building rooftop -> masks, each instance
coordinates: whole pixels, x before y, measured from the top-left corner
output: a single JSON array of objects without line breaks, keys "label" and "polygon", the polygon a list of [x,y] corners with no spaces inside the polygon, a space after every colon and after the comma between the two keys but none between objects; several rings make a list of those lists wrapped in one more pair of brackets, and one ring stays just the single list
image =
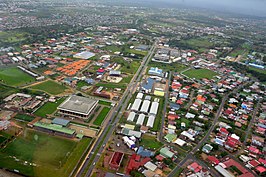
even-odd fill
[{"label": "building rooftop", "polygon": [[34,123],[34,126],[50,130],[58,132],[67,134],[72,135],[75,133],[75,130],[74,130],[67,128],[66,128],[61,125],[51,124],[39,122],[35,122],[37,123]]},{"label": "building rooftop", "polygon": [[59,110],[63,110],[77,113],[81,114],[85,114],[85,115],[89,114],[92,108],[97,104],[98,100],[96,100],[84,97],[73,95],[75,96],[71,96],[62,103],[58,108]]},{"label": "building rooftop", "polygon": [[68,125],[70,121],[68,120],[63,119],[59,118],[55,118],[54,120],[53,118],[52,124],[62,125],[63,126],[67,126]]}]

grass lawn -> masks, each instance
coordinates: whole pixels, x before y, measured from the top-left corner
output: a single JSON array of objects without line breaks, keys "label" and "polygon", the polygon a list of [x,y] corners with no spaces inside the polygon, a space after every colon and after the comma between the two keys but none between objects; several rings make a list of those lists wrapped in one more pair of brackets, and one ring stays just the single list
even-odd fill
[{"label": "grass lawn", "polygon": [[109,112],[111,108],[105,107],[104,107],[99,114],[93,123],[95,125],[100,126],[106,117]]},{"label": "grass lawn", "polygon": [[131,49],[126,49],[125,51],[129,53],[135,54],[138,55],[146,56],[148,53],[148,51],[143,51]]},{"label": "grass lawn", "polygon": [[103,100],[99,100],[98,104],[109,106],[112,106],[110,105],[113,103],[109,102]]},{"label": "grass lawn", "polygon": [[182,71],[186,69],[187,67],[188,66],[178,63],[174,63],[168,64],[155,62],[151,61],[148,65],[152,67],[157,67],[164,70],[165,71],[181,72]]},{"label": "grass lawn", "polygon": [[47,114],[51,114],[56,111],[57,107],[65,100],[64,96],[63,98],[61,98],[55,102],[54,103],[52,102],[48,102],[46,103],[42,106],[36,111],[35,110],[34,114],[40,117],[46,117]]},{"label": "grass lawn", "polygon": [[212,79],[214,76],[219,75],[213,71],[206,69],[191,69],[189,70],[184,72],[183,74],[191,78],[200,79],[206,78],[208,79]]},{"label": "grass lawn", "polygon": [[24,121],[30,122],[35,119],[34,117],[29,115],[23,114],[18,114],[15,116],[15,120],[16,119]]},{"label": "grass lawn", "polygon": [[[29,176],[68,176],[73,169],[75,165],[78,161],[86,147],[89,143],[91,139],[85,139],[78,142],[63,138],[51,136],[46,134],[30,130],[26,130],[26,134],[17,138],[9,144],[8,144],[6,148],[0,150],[0,156],[1,160],[0,167],[6,168],[10,170],[17,169],[23,174]],[[20,161],[15,161],[11,156],[15,156]],[[28,164],[33,163],[37,164],[37,166],[32,166]],[[25,161],[29,162],[26,165],[25,162]]]},{"label": "grass lawn", "polygon": [[189,127],[191,123],[191,121],[185,118],[181,118],[176,121],[177,125],[177,127],[181,128],[181,124],[183,121],[186,125],[186,127]]},{"label": "grass lawn", "polygon": [[77,88],[80,89],[84,86],[90,86],[87,82],[83,81],[79,81],[77,84]]},{"label": "grass lawn", "polygon": [[0,69],[0,81],[5,84],[13,86],[18,86],[33,82],[35,81],[35,78],[26,73],[19,69],[15,67],[10,67],[12,68],[8,68]]},{"label": "grass lawn", "polygon": [[17,92],[19,90],[17,89],[12,87],[6,86],[0,83],[0,98],[4,98],[12,94]]},{"label": "grass lawn", "polygon": [[158,141],[157,141],[155,137],[144,134],[141,139],[140,145],[146,147],[144,148],[156,149],[160,149],[158,148],[162,147],[163,143],[162,143]]},{"label": "grass lawn", "polygon": [[125,90],[127,86],[126,84],[112,83],[105,83],[99,82],[101,83],[97,83],[96,86],[98,87],[103,86],[101,87],[112,89],[116,88],[120,88]]},{"label": "grass lawn", "polygon": [[55,95],[63,93],[67,88],[64,86],[60,84],[50,80],[43,82],[37,85],[32,86],[31,88],[36,90],[40,90],[48,93],[52,95]]}]

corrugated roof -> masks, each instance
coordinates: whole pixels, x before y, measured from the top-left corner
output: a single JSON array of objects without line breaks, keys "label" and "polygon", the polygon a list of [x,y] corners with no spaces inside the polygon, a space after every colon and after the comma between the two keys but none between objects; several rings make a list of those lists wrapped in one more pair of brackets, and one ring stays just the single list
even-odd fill
[{"label": "corrugated roof", "polygon": [[67,134],[71,135],[75,133],[75,130],[74,130],[67,128],[60,126],[62,125],[50,124],[40,122],[36,122],[35,124],[34,122],[34,126],[38,127],[43,128],[54,131]]},{"label": "corrugated roof", "polygon": [[52,123],[55,124],[62,125],[63,126],[67,126],[70,121],[68,120],[63,119],[59,118],[54,118],[56,119],[53,119]]}]

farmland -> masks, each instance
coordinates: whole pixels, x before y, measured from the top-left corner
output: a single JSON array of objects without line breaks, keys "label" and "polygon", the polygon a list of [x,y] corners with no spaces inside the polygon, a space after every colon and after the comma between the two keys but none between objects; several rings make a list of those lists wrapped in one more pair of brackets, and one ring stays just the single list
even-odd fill
[{"label": "farmland", "polygon": [[50,80],[43,82],[39,84],[32,86],[31,89],[43,91],[49,94],[53,95],[57,95],[63,93],[67,89],[66,87],[55,82]]},{"label": "farmland", "polygon": [[[46,134],[28,130],[25,136],[19,137],[13,141],[5,148],[0,151],[1,162],[0,167],[7,168],[11,170],[15,169],[21,171],[19,172],[23,174],[29,176],[67,176],[71,172],[75,165],[78,161],[86,147],[90,142],[91,139],[84,139],[80,142],[76,142],[71,140],[46,135]],[[31,165],[30,166],[30,162],[35,164],[38,166]],[[10,156],[15,156],[17,160],[16,160]],[[57,148],[60,147],[60,149]]]},{"label": "farmland", "polygon": [[56,103],[50,102],[48,102],[46,103],[35,112],[34,114],[41,117],[46,117],[47,114],[51,114],[56,111],[57,107],[66,99],[64,98],[60,98],[60,99],[55,102]]},{"label": "farmland", "polygon": [[213,71],[206,69],[192,69],[185,71],[183,74],[187,76],[188,77],[198,79],[204,79],[202,78],[212,79],[214,76],[219,75]]},{"label": "farmland", "polygon": [[7,85],[14,86],[19,86],[30,83],[35,81],[35,78],[34,78],[28,74],[19,69],[15,67],[10,67],[12,68],[6,68],[0,69],[0,81],[5,84]]},{"label": "farmland", "polygon": [[95,125],[100,126],[106,117],[110,110],[110,108],[106,107],[104,107],[99,114],[93,123]]}]

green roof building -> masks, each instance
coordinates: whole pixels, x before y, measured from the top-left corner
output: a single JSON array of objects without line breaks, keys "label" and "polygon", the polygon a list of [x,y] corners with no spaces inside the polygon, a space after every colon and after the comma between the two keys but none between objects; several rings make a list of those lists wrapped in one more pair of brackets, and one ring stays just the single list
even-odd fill
[{"label": "green roof building", "polygon": [[160,155],[161,155],[167,158],[172,158],[174,155],[175,154],[168,149],[170,148],[165,147],[160,150]]}]

